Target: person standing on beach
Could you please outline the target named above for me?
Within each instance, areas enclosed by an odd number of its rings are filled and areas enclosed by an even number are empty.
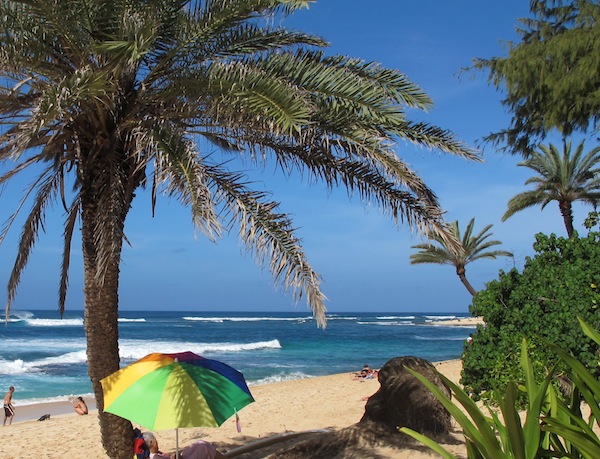
[[[12,403],[12,399],[14,391],[15,390],[13,386],[10,386],[4,397],[4,409],[5,415],[3,425],[5,427],[7,419],[10,419],[9,424],[11,426],[14,414],[14,407]]]

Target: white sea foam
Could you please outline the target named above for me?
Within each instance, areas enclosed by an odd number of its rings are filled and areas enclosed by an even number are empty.
[[[224,318],[220,318],[210,317],[212,318],[204,317],[185,316],[181,318],[184,320],[191,321],[211,322],[216,323],[220,323],[224,322]]]
[[[87,361],[86,349],[76,351],[70,352],[58,356],[48,357],[32,362],[36,367],[40,367],[52,365],[67,365],[85,362]]]
[[[83,326],[83,318],[63,319],[38,319],[32,318],[30,319],[26,319],[27,324],[31,326],[40,327],[65,326]]]
[[[44,338],[37,339],[31,338],[6,339],[1,342],[6,349],[11,349],[12,351],[29,352],[33,350],[37,351],[41,350],[46,351],[75,350],[86,348],[86,343],[85,338],[56,338],[52,339]]]
[[[230,342],[220,343],[168,342],[155,342],[143,340],[124,340],[120,342],[120,356],[126,364],[139,359],[153,352],[174,353],[188,351],[201,355],[225,352],[240,352],[267,349],[281,349],[280,341],[276,340],[246,343],[234,343]],[[33,373],[43,371],[44,367],[55,365],[69,365],[85,363],[87,359],[84,340],[70,340],[66,348],[80,347],[81,348],[57,355],[26,362],[20,359],[12,360],[0,359],[0,375]],[[39,343],[46,350],[59,350],[63,348],[58,342]],[[32,347],[32,343],[28,342],[27,347]]]
[[[418,340],[427,341],[462,341],[466,340],[467,336],[463,337],[450,337],[428,336],[429,337],[421,336],[415,336],[414,338]]]
[[[234,322],[245,322],[268,321],[300,321],[309,320],[313,318],[309,316],[307,317],[289,317],[284,318],[270,317],[234,317],[236,316],[228,317],[207,317],[189,316],[185,316],[181,319],[190,321],[213,322],[223,322],[227,321]]]
[[[11,361],[0,359],[0,375],[4,374],[7,375],[12,375],[21,374],[27,372],[25,369],[25,364],[22,359],[18,359]]]
[[[63,402],[67,402],[73,397],[72,393],[67,395],[60,395],[52,397],[38,398],[23,399],[19,398],[18,402],[18,406],[22,406],[39,404],[52,403]],[[86,398],[94,398],[94,394],[89,393],[87,394],[79,394],[77,395]]]
[[[358,319],[358,317],[350,316],[338,316],[334,314],[330,315],[327,315],[327,320],[354,320]]]
[[[442,316],[434,315],[427,315],[423,316],[427,319],[434,320],[434,321],[451,320],[457,319],[457,316],[453,315]]]
[[[28,311],[19,311],[11,310],[11,312],[9,315],[9,322],[12,322],[25,320],[34,317],[34,314]],[[3,314],[4,315],[0,315],[0,320],[4,321],[6,316]]]
[[[203,355],[216,352],[237,352],[258,350],[265,349],[281,349],[280,341],[276,340],[247,343],[206,343],[184,342],[150,342],[134,340],[128,340],[120,342],[120,354],[121,358],[129,360],[137,360],[153,352],[174,353],[189,351],[193,352],[199,355]]]
[[[377,316],[376,319],[381,320],[412,320],[416,318],[415,316]]]
[[[291,373],[274,375],[254,381],[248,382],[249,387],[281,382],[310,378],[311,376],[301,372],[293,372]]]
[[[393,321],[371,322],[360,322],[360,321],[356,324],[365,325],[393,326],[408,325],[416,325],[411,321]]]
[[[122,322],[126,323],[131,322],[146,322],[146,319],[144,318],[118,318],[118,322]]]
[[[70,365],[87,362],[86,350],[80,350],[59,355],[26,362],[20,359],[12,360],[13,361],[0,359],[0,374],[11,375],[31,373],[42,371],[44,367],[55,365]]]

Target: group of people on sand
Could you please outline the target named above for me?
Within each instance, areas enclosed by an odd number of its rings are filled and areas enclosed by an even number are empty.
[[[360,371],[360,372],[355,373],[355,379],[373,379],[377,377],[378,375],[378,370],[373,369],[367,364],[365,364],[361,370]]]
[[[154,459],[172,459],[176,457],[175,453],[171,454],[167,454],[160,451],[157,439],[151,431],[141,433],[141,442],[135,445],[135,450],[136,458],[141,459],[147,458]],[[199,440],[183,448],[179,453],[179,457],[183,459],[225,459],[225,456],[221,453],[209,442]]]

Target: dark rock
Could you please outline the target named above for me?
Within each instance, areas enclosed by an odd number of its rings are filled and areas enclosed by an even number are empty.
[[[449,433],[451,426],[451,417],[449,413],[425,386],[406,370],[407,367],[423,375],[450,397],[451,392],[438,375],[433,365],[424,359],[409,356],[391,359],[380,370],[378,376],[381,387],[367,402],[365,413],[359,424],[364,424],[369,430],[377,429],[397,432],[398,427],[407,427],[426,435],[436,435]]]

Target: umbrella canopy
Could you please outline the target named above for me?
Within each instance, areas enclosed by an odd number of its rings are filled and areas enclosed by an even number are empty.
[[[184,427],[217,427],[243,407],[254,401],[242,374],[233,368],[219,361],[204,358],[191,352],[168,354],[156,353],[150,354],[101,380],[104,396],[104,411],[117,415],[152,430],[160,430]]]

